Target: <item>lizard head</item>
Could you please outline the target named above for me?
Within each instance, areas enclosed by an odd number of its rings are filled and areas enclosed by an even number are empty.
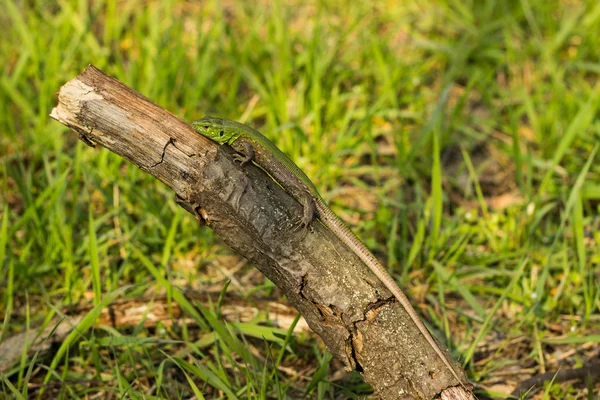
[[[220,144],[230,143],[233,139],[234,133],[231,129],[225,129],[224,119],[220,118],[207,116],[193,122],[192,121],[192,126],[195,131],[208,138]]]

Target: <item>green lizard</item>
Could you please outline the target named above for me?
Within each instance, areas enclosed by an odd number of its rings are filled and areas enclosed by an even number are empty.
[[[259,132],[243,124],[229,120],[207,116],[192,123],[192,127],[200,134],[222,145],[227,144],[239,153],[234,159],[243,165],[252,161],[267,172],[293,197],[303,205],[304,213],[297,226],[305,228],[313,221],[316,212],[319,219],[330,231],[355,253],[386,286],[401,304],[427,341],[441,359],[457,381],[464,387],[463,383],[427,329],[422,322],[406,296],[396,284],[393,279],[375,257],[365,246],[330,209],[320,195],[314,185],[301,169],[297,166],[267,138]]]

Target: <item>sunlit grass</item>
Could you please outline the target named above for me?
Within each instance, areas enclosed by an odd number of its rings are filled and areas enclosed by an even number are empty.
[[[39,393],[75,398],[103,390],[130,397],[213,398],[315,397],[332,398],[371,393],[354,373],[341,384],[327,380],[338,368],[317,341],[296,343],[291,333],[258,324],[224,324],[219,318],[219,304],[204,310],[183,296],[181,287],[225,287],[225,275],[207,277],[207,268],[227,250],[218,238],[178,207],[166,187],[107,151],[89,148],[76,140],[76,135],[49,118],[59,87],[92,63],[187,121],[209,114],[242,121],[261,130],[305,170],[328,201],[387,266],[415,304],[428,304],[422,314],[475,380],[492,393],[495,374],[512,365],[548,370],[578,366],[591,360],[584,344],[598,342],[598,263],[600,180],[596,152],[599,136],[600,5],[590,1],[476,1],[430,0],[423,2],[266,2],[94,1],[24,2],[8,0],[0,12],[3,29],[0,47],[0,273],[3,337],[50,322],[49,316],[78,304],[95,304],[77,331],[50,353],[26,358],[0,376],[0,391],[25,398]],[[95,326],[98,308],[115,298],[149,294],[165,293],[196,326],[137,328],[124,332]],[[276,289],[246,266],[234,269],[237,276],[252,276],[244,292],[284,302]],[[554,385],[547,390],[549,398],[563,399],[569,385]],[[110,342],[104,338],[121,336],[156,341]],[[566,360],[556,358],[565,345],[576,353]],[[508,386],[518,383],[518,377],[504,374]],[[572,388],[583,397],[585,385],[576,382]],[[61,387],[60,379],[81,383]],[[525,336],[518,346],[508,343]]]

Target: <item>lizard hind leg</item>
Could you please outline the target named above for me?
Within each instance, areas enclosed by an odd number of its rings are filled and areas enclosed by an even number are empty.
[[[301,202],[303,206],[303,216],[296,221],[295,226],[296,231],[302,230],[305,234],[309,229],[311,224],[315,217],[316,205],[314,199],[311,195],[307,193],[302,199]]]

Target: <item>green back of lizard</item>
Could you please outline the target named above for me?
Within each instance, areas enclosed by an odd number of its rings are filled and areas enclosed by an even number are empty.
[[[232,145],[239,139],[243,139],[251,143],[255,152],[262,152],[263,156],[272,157],[281,163],[301,181],[315,198],[322,199],[317,189],[312,182],[302,170],[270,140],[258,131],[241,123],[229,120],[207,116],[192,123],[193,128],[199,133],[220,144],[227,144]],[[279,183],[284,185],[286,183]]]

